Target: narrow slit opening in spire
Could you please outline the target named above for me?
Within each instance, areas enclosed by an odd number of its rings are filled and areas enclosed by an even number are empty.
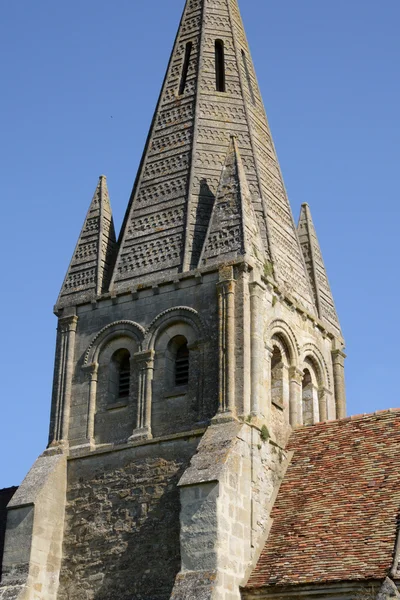
[[[216,40],[215,45],[215,59],[216,81],[216,92],[226,92],[225,69],[224,41],[220,40]]]
[[[185,50],[185,56],[183,64],[181,77],[179,89],[179,95],[183,95],[186,89],[187,79],[190,62],[191,55],[193,46],[193,42],[187,42]]]
[[[247,81],[249,91],[253,105],[256,105],[255,97],[253,88],[249,69],[247,59],[247,57],[243,49],[242,51],[242,57],[244,69]]]

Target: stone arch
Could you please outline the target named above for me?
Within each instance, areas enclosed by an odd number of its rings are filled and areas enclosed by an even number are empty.
[[[89,373],[88,406],[88,437],[91,444],[126,441],[132,433],[137,415],[137,375],[133,357],[141,348],[144,336],[144,328],[132,321],[125,320],[111,323],[103,328],[95,335],[85,353],[83,369]],[[113,392],[115,387],[114,383],[113,358],[120,351],[128,352],[130,368],[128,394],[123,398]]]
[[[115,322],[108,325],[98,332],[89,345],[84,356],[84,366],[97,362],[98,357],[102,349],[108,343],[113,339],[117,337],[126,337],[133,338],[138,345],[139,349],[142,347],[145,331],[142,326],[132,321],[125,320]]]
[[[151,412],[152,432],[155,437],[192,429],[197,422],[201,420],[203,395],[202,388],[202,380],[204,357],[204,326],[197,312],[193,309],[186,307],[176,307],[167,310],[156,317],[147,329],[144,341],[144,350],[154,352],[154,373],[152,391],[152,403]],[[182,384],[175,378],[176,364],[176,351],[180,342],[184,342],[188,350],[187,361],[187,380]]]
[[[305,367],[308,360],[314,367],[316,374],[318,378],[318,384],[325,387],[330,388],[331,384],[331,380],[328,367],[324,357],[322,353],[316,345],[312,343],[308,343],[303,346],[301,353],[301,368]]]
[[[157,341],[164,331],[174,325],[179,325],[186,324],[189,328],[185,328],[188,332],[190,327],[195,333],[196,340],[191,336],[192,340],[188,338],[188,343],[200,342],[204,336],[205,327],[197,311],[189,307],[179,306],[164,311],[153,320],[148,327],[145,333],[143,344],[144,350],[154,350]]]
[[[329,371],[326,362],[322,353],[315,344],[309,343],[302,348],[301,361],[301,371],[303,372],[302,393],[302,399],[303,421],[306,424],[320,421],[324,421],[328,418],[330,399],[330,380]],[[305,413],[308,413],[308,417],[305,417]],[[310,405],[307,410],[307,403]]]
[[[300,348],[295,335],[291,327],[284,321],[280,319],[276,319],[267,325],[266,330],[266,342],[267,346],[272,347],[274,339],[280,339],[286,346],[289,353],[288,359],[291,366],[294,366],[298,364],[298,360],[300,353]]]

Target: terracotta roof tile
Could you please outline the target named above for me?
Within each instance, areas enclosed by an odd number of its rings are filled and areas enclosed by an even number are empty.
[[[400,410],[391,410],[377,413],[299,428],[292,435],[289,446],[294,455],[279,492],[272,516],[274,520],[269,538],[248,583],[247,588],[266,586],[385,578],[392,565],[400,506],[400,477],[397,470],[400,460]]]

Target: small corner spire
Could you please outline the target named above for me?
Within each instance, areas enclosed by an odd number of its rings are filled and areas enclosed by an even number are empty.
[[[106,179],[106,175],[100,175],[99,180],[87,214],[70,264],[55,307],[59,308],[89,301],[102,294],[107,290],[116,249],[116,238]]]
[[[328,278],[315,228],[313,222],[309,205],[306,203],[302,203],[298,227],[298,234],[301,247],[305,262],[310,283],[318,313],[319,318],[328,324],[341,336],[341,329],[334,302],[333,297]]]
[[[252,203],[251,196],[235,135],[232,135],[223,168],[202,253],[200,259],[200,265],[214,264],[229,261],[241,256],[245,256],[256,262],[263,263],[264,249],[257,222],[257,218]]]

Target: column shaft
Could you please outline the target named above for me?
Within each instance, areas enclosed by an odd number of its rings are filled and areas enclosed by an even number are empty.
[[[337,418],[341,419],[346,417],[346,394],[345,389],[344,366],[344,361],[346,356],[341,350],[337,350],[332,353],[333,370],[334,380],[335,395]]]
[[[98,372],[98,363],[93,363],[87,367],[89,374],[90,379],[89,384],[89,401],[88,406],[87,429],[87,439],[90,445],[94,443],[94,425],[95,421],[96,401],[97,392]]]
[[[228,280],[221,281],[218,285],[219,321],[219,412],[224,412],[235,413],[235,282],[232,278]]]
[[[53,388],[53,425],[49,441],[52,444],[68,440],[69,420],[70,412],[72,380],[74,365],[74,356],[75,340],[78,318],[74,315],[59,319],[57,338],[57,353],[55,365],[55,374]]]
[[[303,374],[300,370],[295,367],[291,367],[289,370],[290,390],[289,404],[290,410],[290,424],[294,427],[301,425],[303,421],[302,414],[302,382]]]
[[[262,399],[265,395],[261,388],[261,381],[263,373],[263,347],[262,308],[261,296],[265,290],[257,281],[250,285],[250,299],[251,321],[251,413],[258,416],[261,412],[265,413],[265,407],[261,408],[260,404]]]
[[[136,427],[130,438],[131,441],[136,441],[142,439],[148,439],[152,437],[151,432],[151,418],[152,396],[152,383],[154,371],[154,350],[147,350],[149,351],[140,352],[134,355],[134,359],[138,369],[138,395]]]

